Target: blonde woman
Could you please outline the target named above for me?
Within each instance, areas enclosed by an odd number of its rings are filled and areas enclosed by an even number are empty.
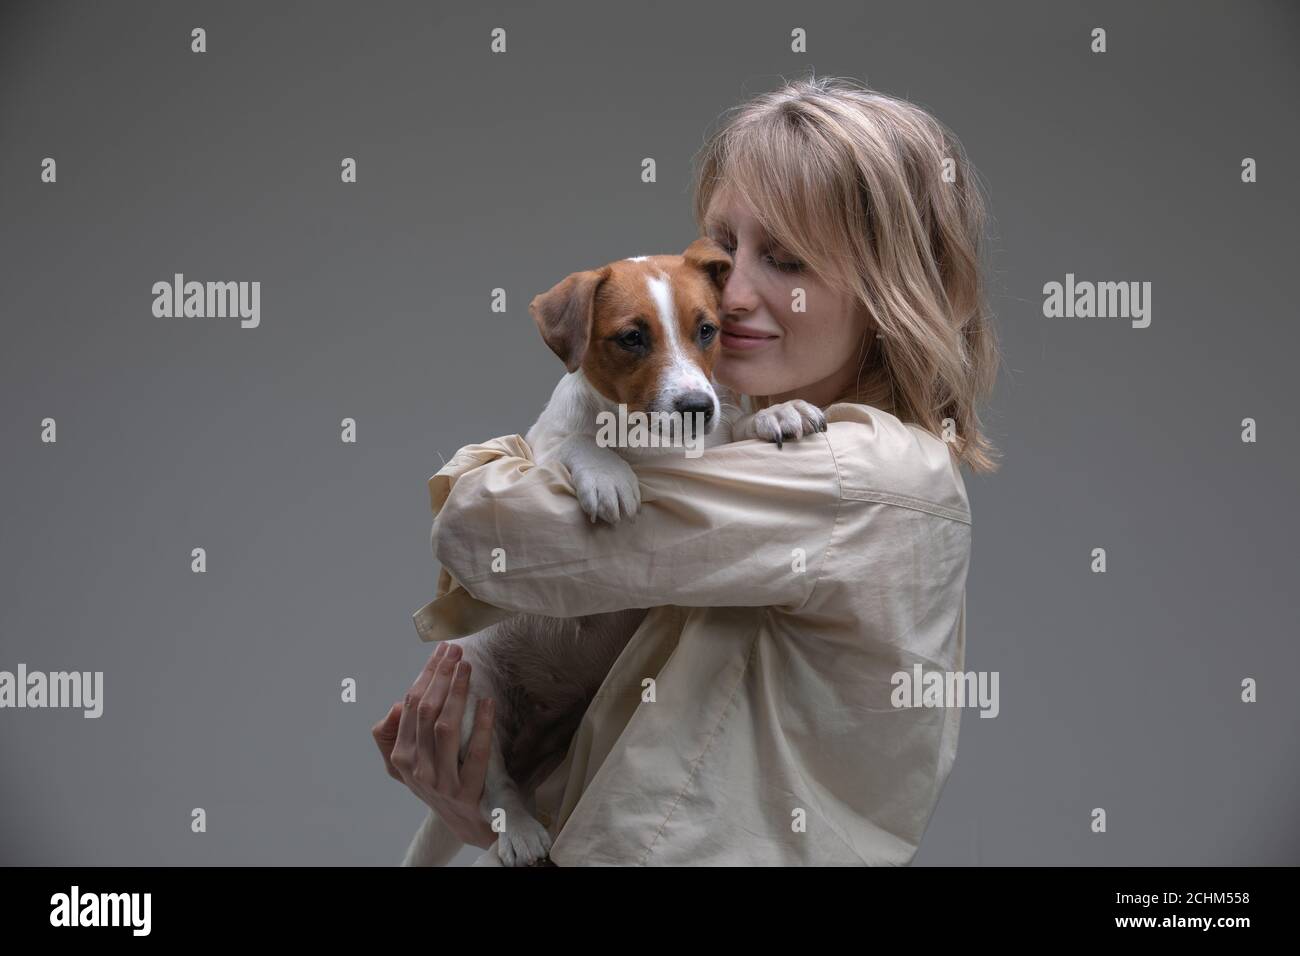
[[[454,589],[471,580],[472,600],[512,611],[572,617],[627,608],[652,608],[610,671],[559,765],[536,790],[537,815],[552,836],[551,861],[558,865],[895,865],[911,863],[955,759],[961,710],[899,699],[900,674],[963,671],[971,518],[961,470],[993,471],[996,459],[976,412],[996,376],[997,352],[983,296],[980,257],[985,210],[973,171],[957,139],[933,117],[914,105],[840,78],[804,78],[734,108],[702,151],[695,187],[695,219],[735,260],[722,297],[722,347],[715,378],[759,409],[803,399],[824,409],[828,426],[782,446],[750,439],[719,446],[694,459],[672,456],[636,467],[643,500],[637,520],[593,530],[558,466],[536,466],[518,436],[466,447],[431,480],[440,529],[435,549]],[[374,730],[388,768],[470,843],[489,849],[477,862],[497,864],[493,832],[478,807],[491,714],[485,706],[465,764],[416,730],[415,703],[422,699],[454,729],[461,723],[467,667],[454,648],[440,647],[409,693]],[[407,851],[408,865],[444,859],[446,849],[428,845],[428,820]],[[516,558],[508,574],[486,574],[481,563],[497,547]]]

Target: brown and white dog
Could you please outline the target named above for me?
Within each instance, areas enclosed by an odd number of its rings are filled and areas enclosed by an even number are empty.
[[[608,447],[597,441],[600,413],[639,412],[668,427],[664,439],[690,440],[690,422],[702,422],[706,447],[748,437],[780,442],[826,428],[821,410],[805,402],[790,402],[748,415],[711,378],[721,347],[720,297],[733,262],[717,242],[701,237],[679,255],[637,256],[571,275],[531,302],[530,311],[545,341],[567,370],[526,439],[538,462],[557,460],[568,467],[581,508],[592,519],[613,522],[635,514],[640,504],[639,482],[629,463],[647,454],[665,454],[664,447]],[[499,858],[507,866],[531,865],[545,858],[551,846],[550,834],[532,813],[532,791],[561,761],[587,707],[614,662],[647,613],[643,608],[569,619],[519,615],[455,642],[471,666],[471,684],[460,736],[462,758],[472,727],[478,697],[496,700],[496,724],[481,806],[485,820],[504,809],[505,828],[497,842]],[[433,813],[409,849],[404,865],[443,865],[462,844]]]

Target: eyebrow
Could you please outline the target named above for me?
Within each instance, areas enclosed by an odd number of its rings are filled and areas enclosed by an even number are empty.
[[[706,217],[703,224],[706,231],[716,228],[722,228],[732,232],[732,227],[725,217],[719,216]],[[756,227],[762,238],[770,242],[771,238],[762,226]]]
[[[790,251],[786,244],[779,241],[770,236],[762,226],[757,226],[763,245],[769,249],[775,248],[790,255]],[[723,217],[706,217],[704,221],[704,232],[709,232],[717,228],[722,228],[730,232],[734,231]]]

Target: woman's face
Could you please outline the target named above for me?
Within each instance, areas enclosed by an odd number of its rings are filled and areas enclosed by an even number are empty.
[[[714,195],[706,216],[705,233],[719,243],[733,256],[733,266],[722,294],[722,351],[715,367],[715,380],[741,394],[772,396],[774,402],[800,398],[824,407],[856,381],[864,332],[869,326],[865,311],[855,299],[828,286],[768,237],[754,218],[749,203],[725,189]],[[796,289],[804,290],[804,312],[794,311]]]

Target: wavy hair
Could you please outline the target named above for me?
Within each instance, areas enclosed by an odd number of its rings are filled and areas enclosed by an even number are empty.
[[[810,77],[794,80],[730,109],[696,158],[693,207],[702,232],[712,197],[721,186],[736,187],[768,234],[834,288],[856,297],[866,308],[870,327],[859,348],[860,366],[855,385],[838,399],[879,407],[948,441],[958,460],[977,472],[996,470],[997,452],[982,431],[977,406],[992,392],[1000,357],[985,298],[981,262],[987,208],[975,172],[955,135],[923,108],[842,77]],[[750,396],[753,407],[764,407],[767,398]]]

